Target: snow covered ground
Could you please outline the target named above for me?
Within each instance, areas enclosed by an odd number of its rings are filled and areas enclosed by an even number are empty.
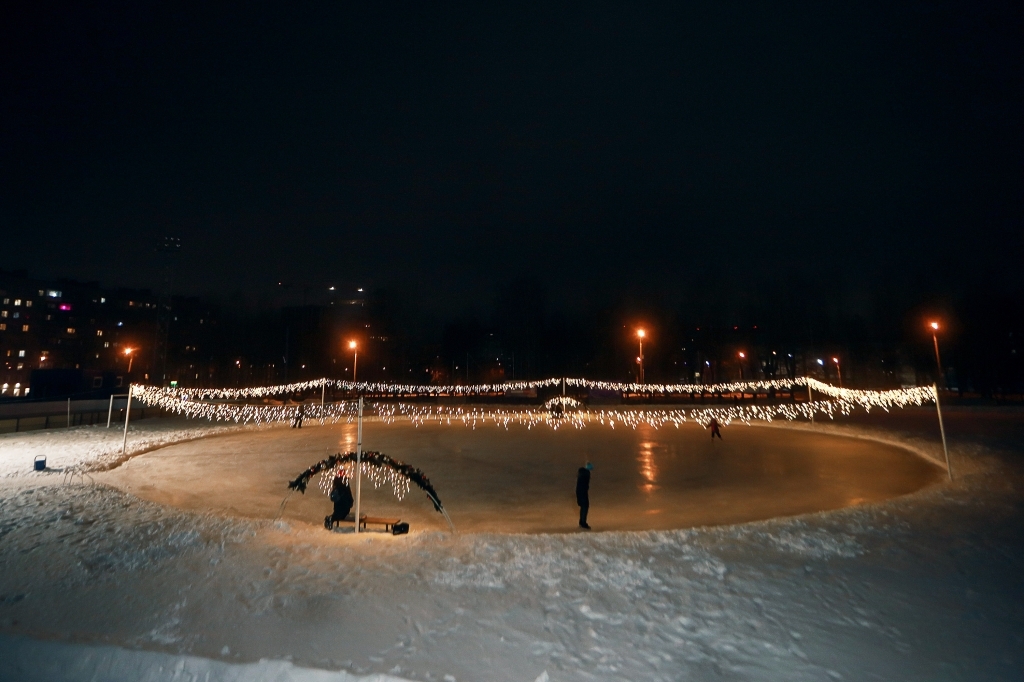
[[[1024,415],[1014,410],[952,409],[947,419],[957,483],[880,504],[745,525],[669,531],[534,535],[420,533],[408,536],[330,534],[284,523],[191,513],[156,505],[76,476],[30,472],[32,454],[46,454],[53,468],[105,466],[119,458],[120,440],[101,428],[0,435],[0,602],[0,680],[352,680],[629,680],[721,679],[728,680],[1017,680],[1024,665],[1024,506],[1020,492],[1024,471]],[[933,411],[911,410],[813,427],[887,438],[941,458]],[[131,441],[139,451],[218,428],[171,420],[141,421]]]
[[[33,465],[35,457],[41,455],[46,457],[46,464],[51,473],[67,474],[111,467],[122,461],[122,445],[124,441],[123,423],[111,428],[88,426],[4,434],[0,435],[0,479],[34,474]],[[257,427],[179,419],[154,418],[130,423],[125,453],[130,456],[170,444],[222,433],[228,433]]]

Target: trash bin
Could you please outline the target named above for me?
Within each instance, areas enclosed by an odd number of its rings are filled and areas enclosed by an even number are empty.
[[[34,470],[38,471],[42,471],[46,469],[46,455],[36,455],[34,462]]]

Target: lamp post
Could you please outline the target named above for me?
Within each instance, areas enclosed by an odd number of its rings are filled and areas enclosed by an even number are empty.
[[[939,348],[937,340],[937,333],[940,327],[938,322],[933,321],[928,325],[932,332],[934,349],[938,373],[937,380],[942,379],[945,385],[944,375],[941,364]]]
[[[841,370],[840,362],[837,356],[832,358],[832,359],[836,366],[839,384],[839,387],[842,388],[843,387]]]
[[[136,349],[132,348],[126,348],[123,353],[128,357],[129,361],[127,372],[130,374],[134,357],[133,354]]]
[[[740,377],[740,381],[742,382],[744,381],[743,362],[747,356],[742,351],[738,353],[739,363]]]
[[[354,353],[353,378],[353,383],[357,382],[357,367],[358,357],[357,342],[353,340],[349,342],[349,347]]]
[[[638,329],[636,332],[639,343],[639,354],[638,358],[639,370],[639,383],[644,385],[644,367],[643,362],[644,358],[643,353],[643,340],[645,336],[645,329]]]
[[[935,399],[940,431],[947,467],[947,471],[950,481],[952,481],[952,474],[948,451],[948,447],[944,430],[944,425],[942,417],[937,384],[937,381],[933,386],[933,391]],[[937,339],[937,333],[940,327],[939,322],[933,321],[928,324],[932,332],[934,348],[939,376],[942,376],[942,370]]]

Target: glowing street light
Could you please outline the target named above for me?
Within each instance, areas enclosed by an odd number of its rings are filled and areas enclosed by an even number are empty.
[[[937,340],[937,333],[940,328],[938,321],[933,321],[928,324],[928,326],[932,331],[934,348],[938,372],[938,376],[937,379],[944,378],[940,357],[939,348]]]
[[[947,471],[950,481],[952,481],[952,474],[945,434],[938,391],[936,382],[933,387],[938,418],[947,467]],[[937,339],[937,333],[940,327],[938,321],[931,321],[928,325],[932,332],[934,348],[939,376],[937,379],[943,375]]]
[[[127,372],[130,374],[134,357],[133,354],[136,349],[132,348],[125,348],[123,352],[129,358],[129,362]]]
[[[355,340],[351,340],[348,345],[350,349],[354,352],[353,379],[354,384],[357,380],[357,368],[358,356],[357,343]]]
[[[743,362],[745,360],[746,356],[744,352],[741,351],[737,353],[739,358],[740,380],[741,382],[744,381]]]
[[[639,355],[637,359],[639,366],[639,383],[644,385],[644,370],[643,361],[644,357],[642,348],[643,340],[646,334],[644,329],[637,329],[636,333],[639,343]]]
[[[832,358],[832,359],[836,366],[840,388],[842,388],[842,379],[840,362],[837,356]]]

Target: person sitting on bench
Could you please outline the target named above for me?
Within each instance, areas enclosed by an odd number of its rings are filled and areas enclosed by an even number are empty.
[[[343,522],[350,512],[354,502],[351,490],[348,484],[347,485],[340,475],[335,477],[331,487],[330,498],[334,504],[333,514],[324,518],[325,529],[332,530],[335,524]]]

